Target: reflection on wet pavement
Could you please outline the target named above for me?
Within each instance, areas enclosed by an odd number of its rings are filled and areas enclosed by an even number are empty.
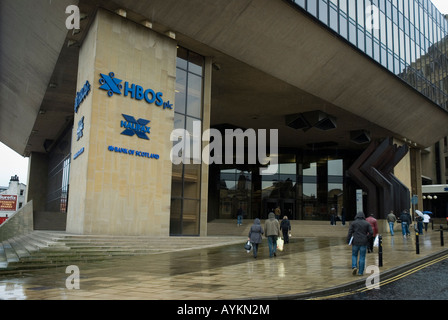
[[[65,268],[53,268],[34,271],[19,275],[0,275],[0,299],[50,299],[54,300],[77,299],[168,299],[172,300],[193,299],[237,299],[284,296],[314,291],[336,286],[358,280],[352,276],[350,271],[351,251],[345,242],[345,237],[331,238],[294,238],[276,258],[268,258],[268,247],[265,239],[259,249],[259,257],[255,260],[251,253],[246,253],[242,245],[231,245],[166,253],[112,259],[107,261],[78,264],[80,289],[67,289],[66,282],[71,273],[67,273]],[[414,238],[383,236],[383,270],[393,268],[441,250],[438,232],[429,232],[424,235],[420,245],[420,255],[416,255]],[[378,264],[378,256],[376,248],[374,253],[367,255],[367,265]]]

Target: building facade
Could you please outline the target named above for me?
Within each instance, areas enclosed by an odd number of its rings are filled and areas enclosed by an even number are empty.
[[[5,93],[0,99],[0,140],[19,153],[30,157],[28,201],[32,199],[35,211],[57,211],[66,213],[66,231],[83,234],[143,235],[207,235],[207,221],[215,219],[235,219],[239,209],[247,219],[264,218],[276,207],[291,219],[329,220],[330,208],[350,221],[360,209],[381,219],[391,210],[411,209],[411,199],[417,199],[416,208],[424,209],[422,186],[435,159],[446,155],[433,151],[448,134],[446,37],[448,33],[447,21],[428,0],[295,0],[183,1],[81,0],[75,5],[61,1],[56,4],[43,1],[33,15],[25,2],[6,1],[2,5],[5,24],[5,64],[0,83]],[[27,14],[34,17],[22,25],[9,18],[16,11],[24,20]],[[24,60],[30,68],[24,73],[18,72]],[[14,122],[16,118],[27,124],[18,130]],[[24,44],[36,54],[30,56],[21,49]],[[4,74],[15,74],[15,86]],[[11,37],[8,32],[13,30],[24,37]],[[38,37],[39,30],[45,30],[47,37]],[[445,172],[436,173],[442,182]],[[440,217],[448,214],[439,210]]]
[[[26,185],[19,182],[19,177],[16,175],[11,177],[8,187],[1,188],[0,195],[0,218],[4,218],[9,217],[25,205],[26,201]]]

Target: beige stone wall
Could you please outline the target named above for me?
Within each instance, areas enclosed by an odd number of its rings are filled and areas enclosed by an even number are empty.
[[[403,184],[407,186],[410,191],[412,190],[411,185],[412,187],[411,172],[411,159],[410,152],[408,152],[404,157],[394,168],[394,174]],[[394,140],[394,144],[396,144],[399,146],[403,145],[403,143],[397,140]]]
[[[422,173],[421,157],[421,153],[419,149],[414,148],[410,148],[409,151],[403,159],[395,166],[394,171],[394,175],[403,183],[407,186],[410,192],[410,196],[417,195],[418,197],[418,202],[414,209],[421,209],[422,203],[422,195],[421,191],[422,187],[421,177]],[[395,139],[393,142],[399,146],[403,145],[403,142]]]
[[[79,54],[78,92],[87,80],[91,83],[91,91],[76,113],[72,140],[72,156],[84,146],[84,152],[71,162],[70,186],[67,231],[86,234],[145,235],[169,236],[170,199],[171,187],[170,134],[173,128],[174,111],[148,103],[144,99],[138,100],[124,95],[125,82],[163,93],[163,100],[174,104],[174,95],[176,68],[176,42],[169,38],[119,16],[100,9]],[[149,140],[120,134],[125,129],[119,126],[123,118],[122,114],[133,116],[136,120],[141,119],[150,120],[150,129]],[[99,89],[100,73],[108,74],[114,71],[116,79],[121,79],[123,87],[120,94],[116,93],[109,97],[106,90]],[[150,153],[158,154],[160,159],[151,159],[141,156],[109,151],[109,146]],[[84,130],[83,137],[77,141],[77,125],[82,116],[84,116]]]
[[[2,241],[29,233],[33,231],[33,201],[29,201],[28,203],[9,217],[4,223],[0,225],[0,241]]]

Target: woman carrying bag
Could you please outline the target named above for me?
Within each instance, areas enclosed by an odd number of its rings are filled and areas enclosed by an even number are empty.
[[[254,221],[254,223],[251,227],[249,232],[248,239],[252,244],[253,250],[253,254],[254,258],[257,258],[258,246],[262,241],[262,234],[264,234],[263,228],[262,228],[260,220],[257,217]]]

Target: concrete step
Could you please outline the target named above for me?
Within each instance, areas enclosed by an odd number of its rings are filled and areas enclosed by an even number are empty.
[[[77,235],[59,231],[53,231],[35,230],[29,234],[4,241],[0,247],[0,275],[15,272],[22,272],[39,268],[47,268],[59,266],[65,266],[82,262],[102,261],[108,259],[133,255],[143,255],[174,251],[185,250],[203,247],[240,243],[244,243],[244,238],[240,237],[163,237],[129,236],[87,235]]]

